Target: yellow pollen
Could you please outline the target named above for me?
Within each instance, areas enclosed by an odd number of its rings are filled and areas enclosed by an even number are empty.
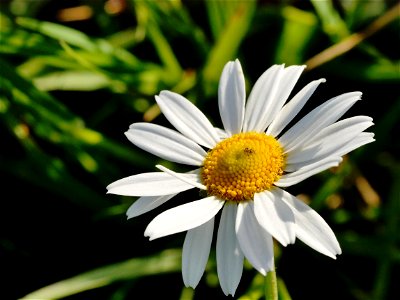
[[[240,202],[253,199],[255,193],[270,189],[274,182],[278,180],[283,173],[285,162],[285,157],[282,148],[277,140],[273,137],[263,133],[249,132],[234,135],[217,144],[213,149],[209,151],[205,159],[201,174],[203,184],[207,187],[208,194],[215,196],[221,199]]]

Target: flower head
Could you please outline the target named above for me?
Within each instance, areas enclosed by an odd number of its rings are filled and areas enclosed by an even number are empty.
[[[131,218],[149,211],[161,205],[179,193],[194,188],[206,191],[207,197],[169,209],[154,218],[145,230],[145,235],[151,240],[187,230],[183,247],[182,262],[183,279],[186,286],[196,287],[204,272],[210,251],[216,214],[222,210],[218,228],[216,250],[218,275],[223,293],[234,295],[242,274],[244,257],[263,275],[273,268],[273,237],[284,246],[295,242],[296,237],[315,250],[334,259],[342,251],[333,232],[323,219],[311,208],[283,189],[340,163],[344,154],[373,141],[373,133],[363,131],[373,125],[371,117],[357,116],[337,121],[354,103],[361,99],[361,92],[344,93],[327,101],[313,110],[288,129],[288,125],[303,107],[323,79],[312,81],[287,102],[288,97],[305,66],[292,66],[274,65],[262,74],[255,84],[246,102],[244,77],[240,63],[236,61],[227,63],[220,78],[218,103],[224,130],[215,128],[201,111],[184,97],[169,91],[163,91],[155,98],[163,114],[178,131],[148,123],[133,123],[125,134],[133,144],[161,158],[174,162],[198,167],[189,173],[177,173],[162,166],[156,166],[161,172],[143,173],[118,180],[107,187],[109,193],[141,197],[127,210],[127,216]]]

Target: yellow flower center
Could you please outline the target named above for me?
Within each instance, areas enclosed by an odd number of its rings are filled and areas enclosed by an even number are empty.
[[[249,132],[236,134],[218,143],[213,149],[209,151],[205,159],[201,174],[203,184],[207,187],[208,194],[212,195],[224,200],[238,201],[245,201],[253,199],[255,193],[270,189],[274,182],[278,180],[283,173],[285,158],[282,148],[277,140],[273,137],[262,133]]]

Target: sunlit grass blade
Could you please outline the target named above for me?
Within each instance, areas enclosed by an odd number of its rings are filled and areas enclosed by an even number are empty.
[[[17,24],[24,28],[36,31],[46,36],[51,37],[56,40],[63,40],[70,44],[86,50],[93,51],[97,51],[98,47],[88,36],[81,32],[77,30],[59,24],[48,22],[40,21],[33,19],[20,17],[16,19]]]
[[[113,47],[106,39],[93,39],[82,32],[69,27],[54,23],[36,20],[34,19],[20,17],[16,19],[16,23],[23,28],[38,32],[43,36],[48,37],[56,41],[62,41],[70,45],[89,52],[92,53],[91,57],[97,57],[92,55],[93,53],[100,54],[106,54],[109,56],[115,56],[116,58],[133,67],[139,67],[140,63],[134,55],[122,48]],[[47,44],[46,47],[41,47],[47,49]]]
[[[166,68],[165,73],[168,74],[165,78],[166,81],[175,84],[179,79],[182,73],[181,67],[173,51],[171,46],[166,38],[163,33],[157,22],[156,23],[158,6],[162,3],[153,3],[144,1],[142,2],[136,2],[134,3],[137,13],[146,16],[141,18],[141,25],[146,32],[150,41],[153,45],[161,61]]]
[[[28,126],[22,123],[10,113],[2,117],[9,131],[15,135],[15,137],[26,152],[26,158],[18,160],[14,159],[9,159],[1,164],[0,169],[5,173],[22,180],[22,187],[26,184],[32,184],[63,198],[67,197],[78,206],[95,211],[104,208],[108,207],[108,201],[72,176],[64,162],[59,158],[50,155],[41,149],[30,135]]]
[[[246,36],[250,27],[256,7],[256,1],[246,1],[244,2],[238,2],[237,5],[225,24],[223,31],[208,55],[202,74],[204,81],[204,85],[207,93],[214,91],[223,67],[226,62],[235,58],[239,47],[241,43]]]
[[[308,48],[317,28],[317,19],[314,14],[289,6],[287,6],[282,9],[282,14],[284,22],[282,33],[276,47],[275,62],[279,64],[284,63],[289,65],[294,64],[302,64],[305,56],[305,52]]]
[[[93,270],[42,288],[23,297],[22,299],[59,299],[92,289],[106,286],[118,281],[129,280],[151,275],[158,275],[180,271],[181,257],[181,250],[170,249],[153,256],[140,258],[134,258],[123,262],[110,265]]]
[[[236,8],[239,2],[235,1],[216,1],[210,0],[212,1],[205,1],[205,5],[207,10],[210,26],[213,34],[214,40],[218,39],[224,30],[225,25],[229,18]]]
[[[60,46],[55,42],[51,42],[42,35],[28,32],[28,31],[15,28],[11,28],[0,32],[0,53],[9,54],[16,54],[20,55],[24,57],[28,57],[36,55],[61,55],[62,50]]]
[[[285,283],[282,278],[278,278],[278,291],[279,299],[282,300],[292,300],[292,299],[288,290]]]
[[[174,84],[178,81],[182,73],[182,70],[178,61],[173,52],[173,51],[165,37],[163,35],[161,31],[158,27],[156,23],[152,22],[148,22],[148,27],[149,37],[153,43],[158,54],[161,60],[166,67],[165,74],[168,75],[164,77],[165,81]]]
[[[331,38],[333,42],[337,42],[350,34],[350,32],[345,22],[343,21],[338,12],[334,7],[332,1],[330,0],[321,1],[317,0],[311,0],[311,4],[312,3],[322,23],[322,27],[325,33]]]
[[[47,75],[38,77],[34,81],[35,85],[41,90],[47,91],[56,90],[63,90],[88,91],[95,90],[108,87],[112,84],[112,81],[104,75],[87,71],[67,71],[63,72],[57,72],[51,73]]]

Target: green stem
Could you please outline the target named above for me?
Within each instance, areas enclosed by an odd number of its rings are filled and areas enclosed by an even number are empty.
[[[278,295],[277,280],[275,268],[274,266],[273,269],[267,273],[266,277],[265,278],[265,300],[278,300]]]

